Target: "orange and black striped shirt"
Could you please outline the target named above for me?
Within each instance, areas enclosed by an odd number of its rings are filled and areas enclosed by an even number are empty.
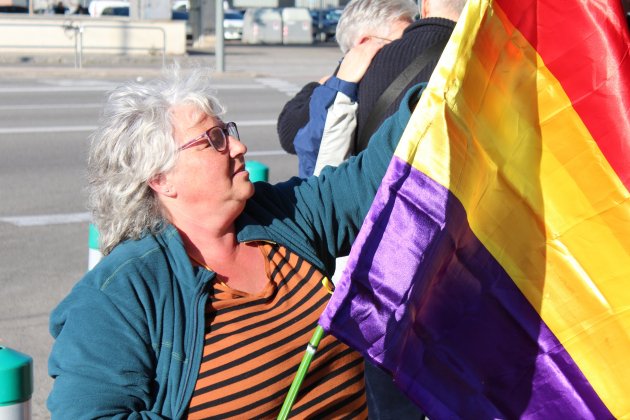
[[[258,246],[266,257],[267,275],[270,281],[263,292],[254,296],[234,290],[223,284],[215,284],[206,307],[206,329],[203,356],[198,378],[188,413],[190,419],[227,418],[276,418],[319,318],[329,299],[329,291],[322,284],[323,275],[309,263],[283,247],[266,243]],[[323,336],[290,414],[294,418],[367,418],[363,373],[363,360],[359,354],[331,336]]]

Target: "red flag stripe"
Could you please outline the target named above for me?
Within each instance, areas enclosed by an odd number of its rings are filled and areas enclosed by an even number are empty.
[[[513,24],[531,44],[542,58],[546,66],[560,82],[571,101],[574,108],[597,143],[600,149],[625,186],[630,190],[630,80],[630,38],[619,0],[597,0],[566,2],[539,2],[535,0],[514,1],[510,0],[495,0]]]

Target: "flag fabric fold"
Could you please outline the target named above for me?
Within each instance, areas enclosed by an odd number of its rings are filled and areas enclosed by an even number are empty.
[[[397,384],[432,418],[554,418],[567,415],[578,418],[616,418],[630,416],[630,286],[630,41],[618,0],[560,3],[550,0],[470,0],[414,112],[351,253],[345,272],[319,324],[392,374]]]

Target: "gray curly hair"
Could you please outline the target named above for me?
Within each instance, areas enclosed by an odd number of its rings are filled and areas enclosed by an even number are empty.
[[[389,27],[393,21],[406,19],[412,22],[419,12],[417,4],[411,0],[353,0],[348,3],[344,9],[337,25],[336,34],[336,38],[340,48],[344,54],[352,48],[359,40],[358,38],[364,34],[368,34],[385,38],[389,31]]]
[[[100,249],[105,256],[119,243],[128,239],[138,239],[144,234],[158,232],[164,224],[164,217],[156,196],[147,183],[152,178],[173,168],[177,158],[177,146],[172,134],[171,110],[175,105],[192,104],[208,115],[218,116],[224,114],[224,109],[215,96],[206,71],[199,69],[185,75],[175,66],[167,72],[163,78],[144,83],[132,82],[122,85],[110,93],[102,115],[99,128],[91,135],[91,145],[88,158],[88,207],[99,233]]]

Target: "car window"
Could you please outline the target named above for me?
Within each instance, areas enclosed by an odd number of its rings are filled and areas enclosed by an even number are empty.
[[[104,9],[103,8],[102,15],[107,16],[129,16],[129,7],[108,7]]]
[[[177,11],[188,11],[190,6],[188,0],[176,0],[173,4],[172,10]]]

